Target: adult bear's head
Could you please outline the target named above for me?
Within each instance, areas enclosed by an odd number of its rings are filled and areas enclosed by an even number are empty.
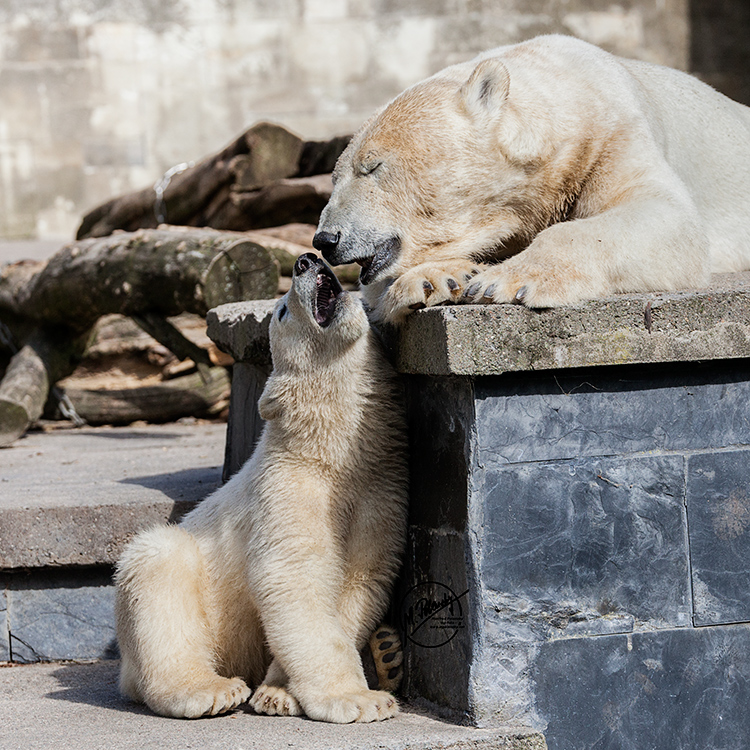
[[[492,251],[521,230],[527,218],[519,207],[528,202],[527,192],[530,174],[539,159],[540,144],[534,123],[521,124],[510,96],[510,78],[507,67],[496,57],[452,67],[402,93],[363,126],[340,157],[333,172],[334,190],[323,212],[313,244],[332,265],[355,262],[361,265],[360,280],[363,285],[398,276],[418,263],[453,259]]]

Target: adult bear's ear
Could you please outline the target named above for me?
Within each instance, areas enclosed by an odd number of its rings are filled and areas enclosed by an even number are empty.
[[[497,110],[507,98],[510,84],[510,77],[506,66],[499,60],[495,58],[489,58],[478,63],[471,75],[461,88],[461,94],[468,112],[475,116],[484,116]]]

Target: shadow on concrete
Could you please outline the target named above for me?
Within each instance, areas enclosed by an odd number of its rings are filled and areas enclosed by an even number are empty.
[[[58,682],[60,689],[46,694],[45,698],[117,710],[130,713],[152,714],[146,707],[128,700],[121,695],[118,688],[119,670],[119,661],[109,660],[95,663],[76,663],[66,664],[54,671],[53,675]]]
[[[161,492],[172,500],[191,501],[199,501],[222,485],[221,475],[222,469],[220,465],[216,467],[183,469],[179,471],[140,477],[131,477],[120,479],[118,483],[136,485]]]
[[[96,430],[95,435],[98,438],[121,440],[137,439],[142,440],[152,440],[156,441],[184,439],[184,434],[173,432],[154,432],[146,430],[125,430],[121,428],[110,430],[103,430],[92,428]],[[92,435],[91,431],[85,427],[81,429],[71,429],[65,431],[65,436],[77,436],[79,437]]]

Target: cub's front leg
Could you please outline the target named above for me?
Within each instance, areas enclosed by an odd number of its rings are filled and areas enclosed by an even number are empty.
[[[319,533],[313,538],[300,536],[286,539],[267,547],[253,574],[268,644],[278,666],[272,669],[252,700],[253,707],[263,713],[293,713],[296,705],[286,697],[293,697],[307,716],[313,719],[337,723],[368,722],[390,718],[398,712],[398,702],[388,692],[369,690],[354,637],[342,626],[337,610],[337,601],[344,579],[341,562],[337,554],[338,543],[332,533],[317,529]],[[284,685],[283,673],[289,678]]]

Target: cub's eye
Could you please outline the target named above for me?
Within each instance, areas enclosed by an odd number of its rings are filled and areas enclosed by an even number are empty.
[[[277,317],[279,321],[283,320],[283,319],[286,315],[288,311],[287,305],[283,305],[279,310]]]
[[[382,162],[378,160],[369,160],[362,162],[359,166],[359,170],[360,174],[364,175],[368,175],[373,173],[381,166]]]

